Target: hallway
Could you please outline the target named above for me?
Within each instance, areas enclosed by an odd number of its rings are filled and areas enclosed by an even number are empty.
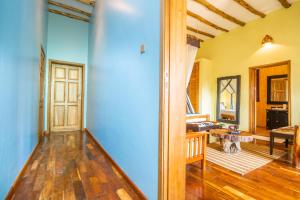
[[[37,149],[25,171],[24,175],[20,178],[20,182],[16,189],[15,195],[12,199],[20,200],[27,199],[33,200],[36,199],[58,199],[62,200],[81,199],[103,199],[110,200],[119,199],[124,200],[139,199],[138,196],[122,176],[118,172],[97,145],[87,133],[72,132],[66,133],[56,133],[44,137],[42,143],[38,145]]]

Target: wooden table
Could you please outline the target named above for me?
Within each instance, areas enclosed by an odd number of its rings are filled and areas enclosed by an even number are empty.
[[[219,138],[220,140],[220,144],[223,145],[223,149],[225,153],[237,153],[241,151],[240,141],[241,142],[251,142],[253,141],[253,137],[251,133],[246,132],[242,132],[239,134],[230,134],[228,131],[228,129],[214,129],[210,130],[210,132],[211,135]]]
[[[273,129],[270,133],[270,155],[274,154],[273,153],[274,143],[275,137],[278,138],[282,138],[286,140],[286,147],[288,147],[288,144],[289,140],[293,140],[295,135],[295,127],[284,127],[277,129]]]

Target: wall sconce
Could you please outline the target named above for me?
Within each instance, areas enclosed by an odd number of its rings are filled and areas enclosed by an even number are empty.
[[[273,39],[270,35],[267,35],[263,38],[262,43],[263,46],[268,46],[272,44],[274,40]]]

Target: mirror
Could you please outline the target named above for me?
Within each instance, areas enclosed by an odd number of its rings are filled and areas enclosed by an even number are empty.
[[[288,75],[284,74],[285,75],[268,76],[267,79],[267,89],[268,93],[267,98],[267,104],[288,104],[288,95],[289,97],[288,90],[289,86],[288,85]]]
[[[240,88],[241,76],[229,76],[231,77],[226,77],[218,78],[217,81],[217,121],[226,123],[235,124],[239,124],[239,120],[240,100]]]

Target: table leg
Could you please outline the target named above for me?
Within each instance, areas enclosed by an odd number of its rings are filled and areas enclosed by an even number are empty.
[[[287,138],[285,141],[285,147],[288,148],[289,140]]]
[[[274,139],[274,137],[271,133],[270,135],[270,155],[273,155]]]

